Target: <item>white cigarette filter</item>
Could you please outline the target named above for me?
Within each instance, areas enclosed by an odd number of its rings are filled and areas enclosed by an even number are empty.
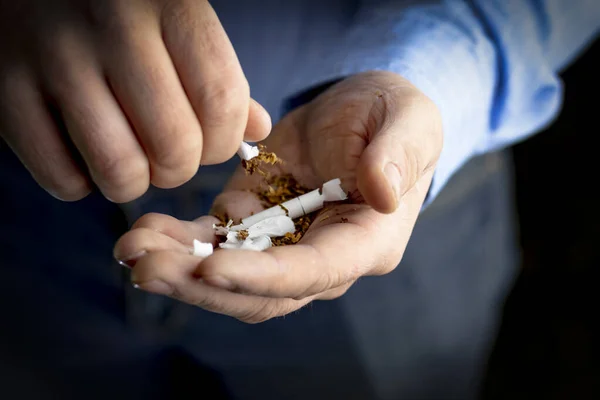
[[[238,156],[243,160],[247,161],[259,155],[259,150],[257,146],[253,146],[243,141],[242,142],[237,152]]]
[[[272,217],[286,215],[292,219],[302,216],[323,208],[325,202],[342,201],[347,199],[346,193],[341,189],[341,180],[336,178],[325,183],[321,189],[317,189],[305,194],[285,202],[280,205],[275,206],[243,219],[242,220],[242,227],[250,227],[262,220]],[[239,225],[231,228],[239,229]]]
[[[202,257],[206,257],[210,256],[213,252],[213,245],[210,243],[206,243],[198,241],[199,240],[194,239],[193,242],[193,255],[195,256]]]

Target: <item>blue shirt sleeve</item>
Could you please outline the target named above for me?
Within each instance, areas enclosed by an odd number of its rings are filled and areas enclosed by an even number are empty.
[[[600,0],[535,0],[405,1],[363,0],[343,44],[324,62],[313,84],[369,70],[389,70],[399,73],[420,89],[437,104],[442,114],[444,130],[444,145],[427,201],[433,200],[451,177],[467,160],[476,155],[501,148],[523,139],[547,126],[559,114],[562,98],[562,88],[559,73],[595,39],[600,27]]]

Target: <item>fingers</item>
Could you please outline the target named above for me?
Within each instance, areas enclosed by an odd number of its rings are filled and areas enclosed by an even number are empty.
[[[6,74],[1,81],[0,94],[0,132],[6,141],[30,172],[35,180],[46,190],[55,197],[67,201],[75,201],[84,197],[92,190],[84,173],[80,170],[63,140],[53,119],[49,113],[43,98],[31,76],[24,71],[14,73]]]
[[[429,185],[433,173],[431,169],[406,193],[396,211],[387,215],[376,212],[366,205],[341,205],[330,209],[318,217],[299,243],[291,246],[275,247],[263,252],[244,251],[240,250],[218,251],[200,263],[194,274],[210,285],[235,292],[275,298],[292,298],[298,300],[316,296],[326,299],[340,296],[359,276],[380,275],[391,272],[401,260],[426,193],[422,188]]]
[[[141,258],[132,271],[131,281],[140,289],[159,294],[166,295],[213,312],[228,315],[249,323],[259,323],[278,316],[285,315],[302,307],[310,302],[313,298],[307,298],[300,301],[289,299],[272,299],[254,296],[250,296],[234,293],[211,286],[194,277],[193,272],[202,260],[197,257],[175,252],[162,251],[149,254]]]
[[[194,176],[201,162],[208,164],[223,162],[234,155],[242,139],[260,140],[268,135],[271,125],[269,116],[263,108],[249,97],[249,88],[232,46],[217,17],[207,1],[182,0],[175,2],[161,2],[165,7],[152,7],[157,4],[111,2],[88,10],[93,31],[85,24],[60,24],[49,30],[48,38],[40,40],[41,48],[35,58],[39,60],[43,91],[56,102],[71,140],[87,165],[89,175],[106,197],[115,202],[127,202],[143,195],[150,183],[163,189],[182,185]],[[35,118],[28,120],[7,105],[3,135],[30,169],[37,180],[56,196],[70,200],[84,197],[90,186],[71,158],[67,146],[61,143],[56,128],[44,110],[43,101],[34,94],[19,94],[24,109],[37,107]],[[44,154],[44,161],[35,160],[39,154]]]
[[[113,46],[109,60],[105,60],[108,81],[122,108],[131,122],[148,158],[150,166],[150,178],[153,185],[162,188],[172,188],[185,183],[195,175],[199,166],[202,153],[202,132],[195,114],[188,100],[161,36],[159,22],[140,18],[136,23],[136,29],[130,29],[122,35],[117,43],[106,43],[105,46]]]
[[[64,43],[57,52],[54,68],[50,68],[51,75],[47,75],[45,85],[60,109],[64,123],[72,141],[88,166],[89,174],[106,198],[119,203],[131,201],[145,193],[149,185],[149,168],[146,156],[119,105],[109,89],[101,71],[82,41],[73,37],[68,43]]]
[[[190,101],[200,122],[203,136],[202,165],[207,165],[226,161],[234,155],[243,139],[249,118],[249,110],[251,106],[249,87],[232,45],[229,40],[214,11],[207,1],[185,0],[170,3],[162,13],[162,28],[164,41]],[[252,123],[249,127],[249,136],[263,137],[267,135],[265,118],[257,105],[252,104]]]
[[[377,229],[385,232],[385,228],[376,220],[377,215],[366,209],[345,214],[341,210],[333,211],[329,218],[320,217],[306,234],[300,243],[292,246],[275,247],[263,252],[237,250],[216,252],[199,265],[196,274],[206,282],[221,288],[233,291],[271,297],[285,297],[302,299],[348,283],[365,274],[376,265],[387,264],[386,260],[379,259],[380,254],[390,254],[388,250],[388,240],[378,241],[374,240],[372,233]],[[342,220],[344,215],[348,215],[348,221]],[[347,205],[347,210],[352,210],[354,206]]]
[[[132,226],[131,230],[121,237],[117,242],[114,248],[113,255],[119,263],[132,267],[138,259],[148,253],[165,250],[170,250],[190,254],[193,248],[193,239],[216,245],[216,238],[211,224],[217,223],[217,219],[212,217],[203,217],[193,222],[179,220],[170,216],[156,213],[151,213],[143,216]]]
[[[169,236],[183,244],[192,247],[194,239],[204,242],[213,242],[214,238],[214,233],[212,225],[220,221],[216,218],[208,216],[202,217],[192,222],[179,220],[171,216],[157,213],[150,213],[143,216],[135,222],[131,229],[146,228]]]
[[[369,120],[377,121],[374,136],[361,155],[357,169],[357,186],[365,201],[379,212],[390,213],[396,210],[402,197],[418,182],[424,173],[435,166],[442,146],[442,131],[439,113],[431,101],[412,88],[402,87],[384,92],[375,99]]]
[[[251,98],[250,101],[250,106],[247,124],[244,136],[244,140],[256,142],[264,140],[269,134],[272,128],[272,121],[267,111],[255,100]]]
[[[148,253],[169,250],[184,253],[192,254],[193,249],[176,240],[169,236],[147,228],[140,228],[129,231],[121,237],[115,246],[114,255],[115,259],[121,264],[125,266],[132,267],[136,264],[138,259]]]

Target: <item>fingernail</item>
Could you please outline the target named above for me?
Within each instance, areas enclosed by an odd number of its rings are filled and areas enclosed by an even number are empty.
[[[400,189],[401,176],[398,167],[394,163],[390,162],[384,168],[384,173],[389,184],[393,191],[395,199],[395,204],[397,205],[401,196]]]
[[[65,200],[59,196],[56,192],[50,190],[46,190],[52,197],[62,202],[65,202]]]
[[[233,290],[235,287],[230,281],[225,278],[221,276],[215,275],[217,276],[208,276],[210,277],[203,276],[201,279],[202,282],[208,285],[226,290]]]
[[[134,255],[117,260],[120,265],[127,268],[133,268],[137,262],[140,258],[147,254],[148,253],[144,250],[143,250],[139,252],[134,254]]]
[[[146,282],[138,283],[134,283],[133,286],[134,288],[146,291],[152,293],[162,295],[171,295],[174,291],[172,287],[164,281],[158,280],[152,280]]]

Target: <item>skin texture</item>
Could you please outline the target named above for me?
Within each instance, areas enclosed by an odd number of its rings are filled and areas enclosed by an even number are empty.
[[[214,254],[204,259],[189,255],[193,239],[217,243],[211,227],[216,218],[203,216],[194,221],[180,221],[166,215],[154,214],[145,215],[116,243],[114,257],[133,266],[131,279],[140,289],[169,296],[211,311],[228,315],[249,323],[257,323],[292,312],[315,300],[333,299],[343,295],[359,277],[389,273],[399,264],[432,179],[433,172],[442,147],[442,132],[440,115],[433,103],[402,77],[388,72],[369,72],[351,77],[332,87],[310,103],[295,110],[274,127],[274,131],[264,143],[286,162],[272,172],[292,173],[302,184],[314,188],[333,178],[342,178],[343,189],[350,192],[355,204],[342,204],[325,208],[298,244],[258,252],[239,250],[216,250]],[[214,203],[215,212],[227,212],[232,218],[241,218],[261,209],[260,202],[249,190],[260,185],[260,175],[247,176],[240,168]]]
[[[270,118],[264,109],[250,97],[249,87],[230,41],[209,3],[203,0],[0,0],[0,135],[18,156],[39,184],[58,199],[72,201],[84,198],[96,185],[109,200],[120,203],[133,200],[145,193],[150,184],[163,188],[174,188],[194,177],[200,165],[224,162],[233,156],[242,139],[254,141],[265,139],[271,128]]]

